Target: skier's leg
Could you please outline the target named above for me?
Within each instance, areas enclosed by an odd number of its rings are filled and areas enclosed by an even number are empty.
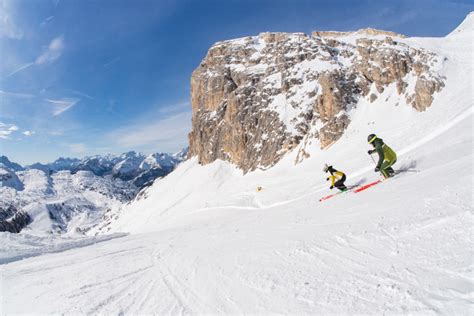
[[[392,166],[396,163],[397,160],[395,159],[390,161],[389,162],[389,163],[385,169],[391,177],[392,176],[395,174],[394,168],[393,170]]]
[[[342,178],[337,181],[336,181],[334,186],[340,190],[343,191],[347,190],[347,188],[344,183],[346,179],[346,176],[344,175],[343,174]]]
[[[347,188],[344,184],[338,183],[336,181],[335,186],[335,187],[339,189],[340,191],[344,191],[348,189]]]
[[[381,166],[380,171],[384,177],[384,178],[388,178],[394,175],[394,171],[392,167],[390,167],[396,163],[396,159],[394,160],[384,160],[384,161]]]
[[[386,179],[390,177],[390,174],[388,170],[386,169],[392,164],[390,164],[391,162],[387,160],[385,160],[382,164],[380,168],[380,171],[381,173],[384,177]]]

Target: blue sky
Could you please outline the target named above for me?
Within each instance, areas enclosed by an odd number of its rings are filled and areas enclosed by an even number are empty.
[[[88,155],[123,152],[133,150],[149,153],[158,151],[173,152],[187,145],[187,135],[191,127],[191,108],[189,102],[189,84],[191,73],[205,55],[210,46],[217,41],[256,34],[266,31],[301,32],[309,33],[314,30],[336,30],[345,31],[368,27],[390,30],[412,36],[444,36],[457,26],[474,7],[474,1],[451,0],[332,1],[274,0],[207,1],[203,0],[174,1],[154,0],[0,0],[0,153],[19,163],[48,162],[61,156],[80,157]]]

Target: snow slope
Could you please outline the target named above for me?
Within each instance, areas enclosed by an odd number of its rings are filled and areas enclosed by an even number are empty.
[[[408,38],[403,40],[424,47],[446,57],[441,73],[446,76],[446,88],[436,95],[433,105],[425,112],[419,113],[395,100],[389,88],[374,104],[360,102],[351,119],[352,123],[342,139],[323,152],[314,144],[310,158],[295,166],[293,153],[269,170],[252,172],[244,176],[233,166],[219,161],[203,167],[194,159],[184,162],[175,171],[146,190],[109,226],[112,231],[132,232],[131,235],[60,253],[48,254],[0,265],[2,279],[0,313],[88,313],[231,314],[282,313],[286,314],[321,313],[361,313],[472,314],[474,297],[473,270],[473,106],[471,80],[472,74],[472,13],[461,31],[444,38]],[[368,156],[366,138],[369,132],[377,132],[399,155],[396,169],[416,169],[420,172],[407,172],[360,193],[345,193],[320,203],[319,198],[330,193],[321,168],[326,161],[349,174],[347,184],[361,184],[377,179],[372,162]],[[256,186],[264,188],[257,193]]]

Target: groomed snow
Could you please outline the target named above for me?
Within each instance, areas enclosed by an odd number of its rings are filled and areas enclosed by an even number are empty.
[[[220,161],[201,167],[194,158],[182,164],[173,173],[158,181],[127,208],[113,224],[112,232],[130,232],[131,235],[64,252],[43,255],[0,265],[2,279],[0,314],[26,313],[175,314],[317,314],[342,313],[471,314],[473,297],[473,162],[473,100],[470,82],[473,72],[471,54],[472,36],[457,36],[466,40],[438,39],[404,39],[448,57],[442,70],[447,78],[446,87],[437,95],[431,108],[422,113],[392,99],[389,88],[373,104],[362,100],[352,115],[351,124],[342,139],[324,152],[312,145],[310,158],[295,166],[296,151],[268,171],[257,171],[244,176],[233,166]],[[366,183],[378,178],[367,152],[366,136],[375,131],[400,155],[395,169],[406,168],[413,170],[360,193],[345,193],[320,203],[319,198],[330,193],[321,165],[327,162],[348,173],[348,184]]]

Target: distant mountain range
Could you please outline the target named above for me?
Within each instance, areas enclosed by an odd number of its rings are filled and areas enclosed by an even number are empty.
[[[67,170],[74,174],[80,171],[91,171],[94,175],[101,176],[110,175],[125,181],[130,181],[139,188],[148,185],[155,179],[166,175],[174,169],[176,165],[185,159],[188,149],[186,148],[174,154],[162,153],[155,153],[147,155],[133,151],[127,152],[117,156],[116,155],[92,156],[81,159],[73,158],[60,158],[48,164],[36,163],[25,166],[12,162],[5,156],[0,156],[0,166],[14,172],[19,171],[35,169],[41,170],[48,174],[51,174],[60,171]]]
[[[124,204],[133,199],[142,188],[151,184],[156,179],[165,176],[187,157],[187,148],[175,154],[157,153],[146,155],[132,151],[117,156],[113,155],[87,157],[82,159],[70,158],[60,158],[48,164],[37,163],[26,166],[10,161],[7,156],[0,156],[0,231],[18,232],[26,226],[44,231],[59,232],[86,231],[101,221],[104,216],[113,209],[117,211]]]

